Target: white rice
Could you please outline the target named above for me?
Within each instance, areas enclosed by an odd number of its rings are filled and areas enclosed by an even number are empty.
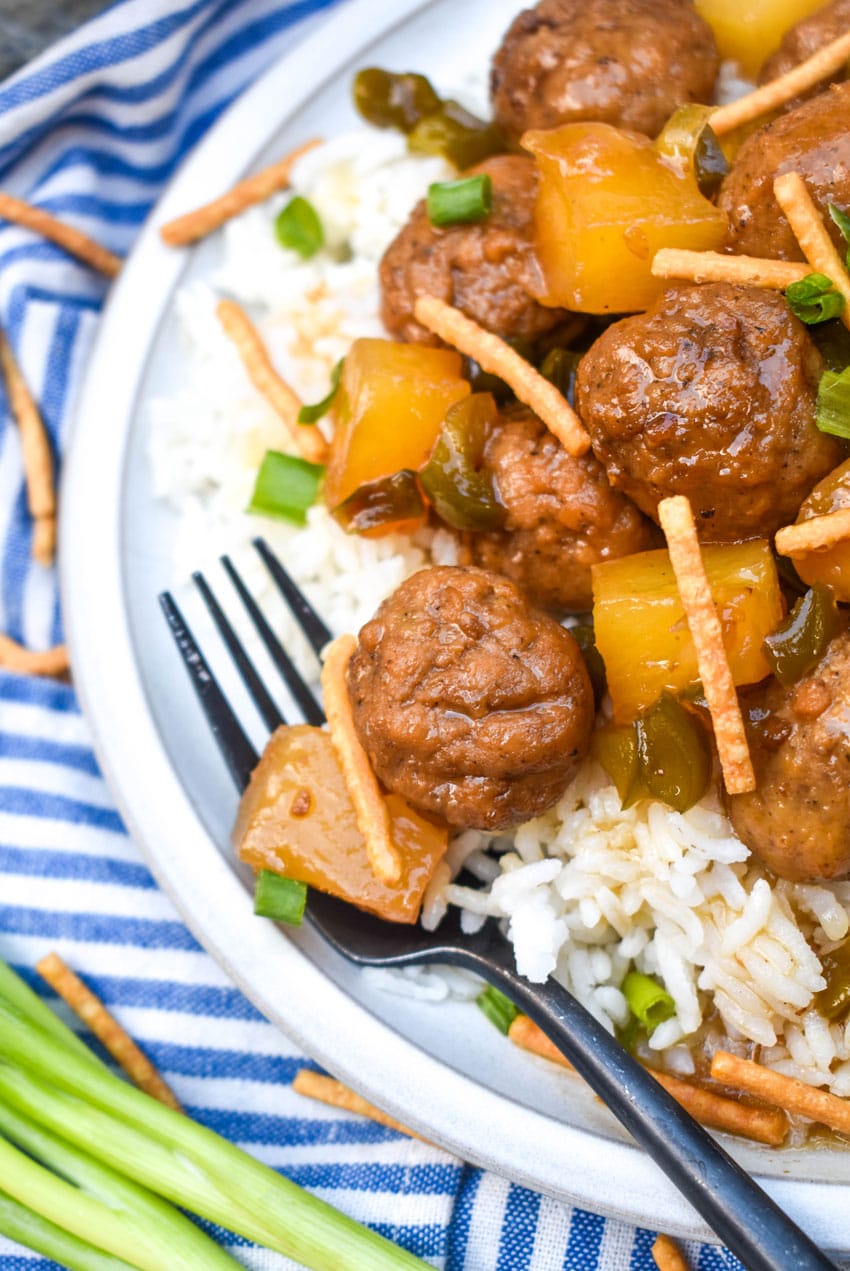
[[[681,814],[647,800],[626,811],[601,769],[589,761],[556,809],[498,841],[474,831],[457,835],[424,900],[423,923],[433,929],[451,904],[462,908],[464,929],[472,932],[491,914],[502,921],[514,945],[518,968],[533,982],[556,976],[610,1029],[625,1023],[629,1012],[620,987],[630,966],[661,979],[675,1003],[675,1015],[653,1033],[650,1044],[673,1072],[693,1071],[692,1055],[683,1042],[703,1026],[712,1004],[717,1013],[708,1043],[736,1047],[810,1083],[850,1095],[850,1025],[828,1025],[811,1006],[824,984],[819,955],[850,931],[850,883],[821,886],[768,883],[712,798]],[[312,508],[304,530],[243,514],[265,449],[281,446],[280,423],[251,387],[214,314],[217,297],[225,292],[250,308],[276,363],[306,401],[324,396],[331,368],[357,336],[384,335],[378,316],[377,261],[429,183],[448,174],[441,160],[408,157],[401,137],[367,130],[338,138],[305,156],[294,172],[293,186],[316,206],[326,230],[328,246],[308,264],[280,248],[273,235],[274,204],[252,209],[224,229],[222,264],[210,284],[194,283],[179,294],[177,307],[186,360],[185,384],[176,394],[151,405],[150,454],[155,490],[178,513],[174,553],[175,578],[180,581],[223,551],[237,552],[259,531],[268,537],[335,632],[356,631],[406,576],[430,562],[453,562],[453,538],[443,532],[368,540],[344,534],[323,507]],[[470,980],[458,973],[417,970],[403,980],[403,991],[433,999],[471,994]],[[276,610],[282,638],[297,646],[294,625]],[[399,975],[372,971],[372,979],[398,992]],[[482,885],[480,890],[454,882],[463,867]]]

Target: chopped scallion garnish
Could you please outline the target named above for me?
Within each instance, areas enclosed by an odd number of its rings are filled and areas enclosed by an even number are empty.
[[[298,423],[304,425],[314,424],[329,411],[338,392],[343,367],[344,359],[340,359],[333,368],[331,375],[331,388],[327,395],[317,403],[310,405],[301,406],[297,419]]]
[[[828,370],[824,371],[819,382],[815,422],[821,431],[850,441],[850,366],[840,373]]]
[[[301,525],[306,524],[306,510],[315,503],[325,468],[321,465],[313,464],[300,457],[268,450],[263,460],[258,473],[252,497],[247,510],[251,513],[267,515],[289,520]]]
[[[476,1003],[491,1023],[495,1025],[502,1033],[507,1035],[511,1024],[519,1013],[518,1009],[508,997],[492,986],[487,986],[476,999]]]
[[[434,183],[429,186],[427,197],[427,211],[431,223],[436,226],[478,221],[489,215],[492,205],[492,181],[489,175],[480,174],[475,176],[442,183]]]
[[[831,218],[840,231],[846,243],[850,244],[850,214],[840,209],[835,204],[829,204],[828,209]],[[845,258],[845,262],[850,269],[850,251],[848,251]]]
[[[622,990],[630,1010],[636,1018],[650,1033],[659,1025],[675,1014],[675,1003],[670,994],[653,978],[637,971],[631,971],[626,976],[622,985]]]
[[[821,273],[811,273],[801,280],[788,286],[785,293],[788,304],[795,316],[807,325],[814,325],[836,317],[843,311],[845,303],[844,297],[835,288],[831,279]]]
[[[280,245],[296,252],[305,260],[315,255],[324,244],[324,233],[321,221],[314,207],[307,200],[300,196],[295,196],[280,212],[275,223],[275,232]]]
[[[256,915],[293,925],[301,925],[307,898],[307,885],[294,879],[288,878],[268,870],[260,870],[257,876],[255,888],[254,911]]]

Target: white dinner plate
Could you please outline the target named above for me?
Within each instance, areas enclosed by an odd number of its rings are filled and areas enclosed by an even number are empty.
[[[182,375],[173,303],[176,288],[213,270],[221,248],[215,236],[190,252],[169,250],[160,243],[157,226],[214,195],[311,135],[329,136],[356,123],[348,95],[354,70],[368,64],[424,71],[442,88],[463,81],[469,49],[494,48],[519,4],[505,0],[350,0],[243,95],[184,163],[147,224],[109,297],[79,407],[64,477],[61,536],[64,613],[78,689],[101,763],[131,834],[195,935],[261,1012],[334,1073],[405,1123],[462,1157],[555,1197],[674,1234],[711,1239],[711,1233],[656,1167],[636,1149],[577,1079],[510,1046],[474,1007],[459,1003],[430,1004],[379,993],[307,928],[291,936],[252,915],[252,893],[228,846],[237,798],[168,636],[155,598],[171,580],[171,514],[153,498],[146,452],[147,402],[176,388]],[[850,1153],[826,1149],[773,1152],[734,1143],[730,1149],[824,1248],[850,1250]]]

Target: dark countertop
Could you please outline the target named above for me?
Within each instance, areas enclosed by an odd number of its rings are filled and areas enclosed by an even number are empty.
[[[0,79],[7,77],[21,65],[35,57],[43,49],[80,25],[90,17],[107,7],[107,0],[0,0]]]

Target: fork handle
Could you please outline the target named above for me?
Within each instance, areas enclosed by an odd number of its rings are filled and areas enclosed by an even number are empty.
[[[513,969],[513,954],[505,942],[499,941],[505,952],[490,947],[485,958],[461,949],[452,960],[471,968],[511,998],[549,1037],[633,1137],[659,1165],[720,1238],[749,1271],[836,1271],[836,1266],[727,1153],[609,1033],[566,989],[552,979],[542,985],[531,985]]]

